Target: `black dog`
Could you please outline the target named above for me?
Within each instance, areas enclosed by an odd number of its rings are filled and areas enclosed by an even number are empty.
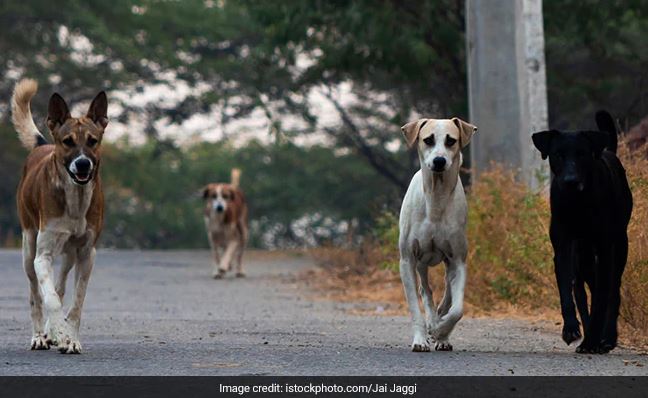
[[[627,227],[632,213],[632,196],[622,164],[616,155],[617,143],[617,130],[611,115],[603,110],[596,113],[596,120],[599,131],[586,131],[564,132],[553,130],[535,133],[532,137],[534,144],[545,160],[548,156],[552,177],[550,194],[551,214],[550,236],[554,252],[555,272],[560,296],[562,317],[564,322],[562,338],[568,345],[581,337],[580,328],[574,304],[575,299],[583,326],[584,339],[575,351],[581,353],[606,353],[615,348],[617,343],[617,320],[619,312],[621,279],[627,259],[628,249]],[[584,283],[588,285],[591,295],[591,312],[589,308]]]

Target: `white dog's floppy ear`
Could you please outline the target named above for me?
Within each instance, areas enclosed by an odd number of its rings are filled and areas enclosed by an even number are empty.
[[[406,140],[408,148],[412,148],[417,140],[421,128],[427,123],[428,119],[418,119],[420,120],[410,122],[401,127],[401,130]]]
[[[473,135],[477,132],[478,128],[475,126],[460,119],[454,116],[451,120],[455,123],[460,132],[460,142],[461,148],[466,147],[469,143]]]

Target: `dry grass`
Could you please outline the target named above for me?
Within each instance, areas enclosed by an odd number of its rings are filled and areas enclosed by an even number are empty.
[[[553,272],[552,250],[548,237],[550,214],[548,200],[543,194],[533,193],[517,181],[513,172],[496,165],[488,171],[481,174],[469,193],[468,239],[470,247],[468,263],[469,269],[468,285],[466,289],[466,313],[470,316],[512,316],[530,319],[560,320],[558,295]],[[312,254],[323,267],[308,279],[314,280],[328,298],[339,300],[373,303],[385,314],[405,313],[405,303],[398,273],[398,227],[395,215],[385,214],[380,217],[375,235],[357,249],[322,248],[313,250]],[[626,168],[634,198],[633,216],[629,227],[630,245],[629,258],[623,280],[621,316],[620,322],[622,343],[645,348],[648,344],[648,276],[648,159],[630,154],[622,144],[618,153]],[[437,301],[442,293],[443,268],[439,266],[431,272],[430,279]]]
[[[625,145],[620,145],[619,155],[625,167],[633,195],[634,204],[631,222],[628,229],[629,241],[629,253],[628,260],[624,274],[622,288],[621,325],[627,339],[634,344],[648,345],[648,283],[648,157],[644,155],[648,152],[648,148],[630,153]]]

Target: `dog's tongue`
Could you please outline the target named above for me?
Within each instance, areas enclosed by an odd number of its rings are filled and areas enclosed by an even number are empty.
[[[75,176],[77,180],[81,181],[85,181],[88,180],[89,176],[89,174],[76,174]]]

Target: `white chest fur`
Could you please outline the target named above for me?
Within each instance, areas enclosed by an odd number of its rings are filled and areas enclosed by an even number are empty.
[[[65,197],[65,209],[62,217],[50,220],[46,226],[46,230],[53,231],[71,236],[78,237],[85,235],[87,231],[87,225],[86,216],[90,206],[94,189],[94,183],[90,181],[87,185],[81,186],[70,183],[63,184],[63,189]]]

